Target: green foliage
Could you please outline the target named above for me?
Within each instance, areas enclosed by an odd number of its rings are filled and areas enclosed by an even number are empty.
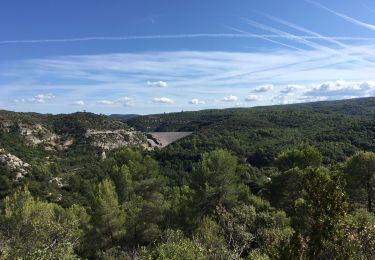
[[[293,231],[289,225],[289,221],[284,212],[278,211],[271,207],[269,203],[253,195],[249,202],[249,205],[241,204],[229,211],[224,208],[218,208],[217,212],[219,221],[219,223],[224,229],[225,236],[230,249],[232,257],[237,258],[252,249],[258,249],[271,258],[279,258],[283,246],[288,243]]]
[[[375,217],[373,214],[369,213],[364,210],[359,210],[351,214],[348,214],[339,224],[337,247],[336,245],[335,251],[339,253],[339,258],[366,259],[371,259],[375,254]]]
[[[331,172],[327,169],[323,168],[318,168],[314,169],[308,169],[306,176],[302,198],[296,201],[297,213],[294,219],[294,227],[298,233],[302,235],[303,243],[307,243],[307,256],[313,259],[325,257],[330,244],[334,241],[337,225],[340,221],[347,213],[348,207],[346,200],[346,195],[343,189],[343,184],[340,175],[335,172]]]
[[[193,135],[182,139],[162,149],[147,151],[139,149],[120,149],[106,152],[106,159],[101,159],[102,150],[91,146],[85,134],[88,129],[127,129],[128,125],[101,115],[79,113],[68,115],[45,115],[0,111],[0,146],[31,165],[25,178],[15,180],[16,170],[12,170],[4,163],[0,165],[0,259],[122,259],[371,259],[375,252],[375,222],[373,214],[374,178],[375,124],[373,119],[375,103],[373,98],[347,101],[282,106],[175,113],[130,118],[127,122],[138,129],[153,131],[163,130],[194,131]],[[76,142],[66,150],[45,150],[42,145],[32,146],[20,133],[23,124],[30,125],[40,124],[49,131],[59,134],[64,141],[74,137]],[[17,188],[28,185],[30,191]]]
[[[375,153],[371,152],[359,152],[355,154],[355,155],[348,159],[346,169],[346,178],[348,186],[348,192],[352,200],[360,205],[366,205],[369,212],[373,212],[373,202],[375,198]]]
[[[291,215],[295,213],[294,207],[295,201],[301,197],[304,183],[304,172],[298,168],[294,168],[271,176],[271,180],[266,186],[268,190],[267,195],[272,205],[274,205]]]
[[[112,169],[112,173],[110,174],[115,182],[118,193],[123,204],[123,208],[127,216],[126,226],[127,230],[126,240],[129,245],[146,244],[155,240],[161,232],[160,226],[165,219],[165,212],[169,209],[170,205],[164,196],[165,179],[159,174],[159,166],[157,162],[149,156],[143,156],[140,152],[129,149],[125,149],[115,153],[114,157],[116,161]]]
[[[258,167],[272,166],[276,155],[301,143],[306,142],[316,147],[322,154],[326,163],[342,162],[356,151],[360,150],[375,151],[375,124],[373,120],[375,98],[351,100],[280,106],[215,110],[211,110],[143,116],[132,118],[126,121],[131,126],[143,131],[194,131],[194,134],[167,147],[156,154],[162,161],[175,162],[179,160],[193,160],[198,157],[200,153],[206,152],[217,148],[222,148],[233,152],[241,158],[246,158],[251,165]]]
[[[220,225],[211,218],[206,216],[202,220],[195,231],[195,237],[206,249],[208,255],[213,259],[220,259],[229,258],[229,252],[227,242],[225,239],[225,232],[222,226]]]
[[[83,228],[87,224],[88,218],[85,210],[79,206],[74,206],[68,209],[64,209],[55,204],[41,201],[33,198],[27,188],[17,190],[13,195],[5,197],[5,206],[0,218],[2,243],[1,256],[5,258],[16,259],[77,259],[73,249],[79,246],[79,239],[83,234]]]
[[[296,167],[300,169],[305,169],[308,167],[319,167],[322,162],[322,156],[317,149],[307,144],[303,144],[296,147],[297,148],[290,149],[280,154],[276,159],[276,164],[280,171],[286,171],[292,169]]]
[[[95,192],[95,196],[93,200],[92,207],[92,223],[95,230],[95,237],[101,241],[100,248],[109,248],[113,246],[126,234],[125,223],[125,214],[121,206],[118,201],[118,199],[115,188],[113,184],[110,180],[105,180],[99,184]]]
[[[195,181],[194,185],[197,185],[197,196],[196,200],[199,205],[201,213],[212,213],[215,208],[220,204],[227,205],[225,206],[233,205],[237,198],[237,185],[239,182],[239,177],[236,173],[237,163],[237,159],[227,151],[223,150],[216,150],[211,152],[203,154],[201,161],[195,165],[194,170]]]
[[[163,239],[164,241],[158,245],[156,247],[153,251],[147,253],[142,256],[146,259],[169,260],[186,260],[207,259],[205,248],[197,241],[186,238],[182,232],[178,230],[176,231],[170,230],[166,230]]]

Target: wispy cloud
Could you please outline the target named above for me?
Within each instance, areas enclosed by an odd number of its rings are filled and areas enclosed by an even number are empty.
[[[362,2],[361,1],[361,5],[369,11],[375,14],[375,9],[370,7],[366,4]]]
[[[375,30],[375,25],[367,23],[361,21],[346,15],[333,10],[317,2],[310,0],[304,0],[331,13],[351,23],[362,27],[367,29],[374,30]]]
[[[165,97],[162,97],[158,98],[154,98],[153,101],[154,103],[169,104],[173,104],[174,102],[174,100],[170,98]]]
[[[276,17],[265,13],[261,13],[269,19],[278,23],[285,25],[289,27],[316,37],[318,39],[324,40],[337,45],[341,47],[347,48],[348,46],[342,43],[335,39],[333,39],[330,37],[323,36],[323,35],[308,29],[301,26],[287,21]]]
[[[231,96],[225,97],[223,98],[222,101],[227,102],[236,102],[238,99],[238,97],[233,95],[229,95]]]
[[[252,90],[251,91],[251,92],[256,93],[262,93],[267,92],[273,89],[275,87],[271,84],[264,84],[266,85],[261,85],[257,87]]]
[[[164,88],[168,86],[168,83],[164,81],[158,81],[150,82],[152,81],[147,81],[147,85],[150,86],[152,86]]]
[[[100,105],[111,105],[115,104],[115,102],[111,100],[98,100],[96,103]]]
[[[55,98],[55,97],[52,93],[48,93],[46,94],[38,94],[30,98],[23,98],[17,99],[19,98],[14,99],[14,102],[17,103],[36,103],[40,104],[45,103]]]
[[[304,87],[300,85],[292,84],[290,84],[288,85],[279,92],[283,94],[288,94],[293,92],[299,89],[303,89]]]
[[[274,33],[281,36],[288,37],[293,40],[308,47],[318,50],[325,51],[330,51],[334,53],[340,53],[336,50],[330,48],[324,45],[313,42],[304,38],[298,37],[298,36],[288,32],[260,23],[257,22],[247,18],[241,18],[250,25],[256,28],[273,33]],[[318,37],[322,37],[320,36],[315,36]]]
[[[288,49],[247,52],[216,52],[194,51],[158,52],[66,56],[20,61],[9,64],[0,63],[0,69],[8,76],[2,76],[0,83],[2,93],[0,100],[6,109],[30,109],[28,99],[35,98],[41,93],[52,93],[59,97],[51,102],[39,103],[46,107],[46,111],[50,111],[51,107],[59,111],[73,110],[76,106],[66,106],[80,99],[84,100],[86,110],[112,113],[114,108],[118,111],[144,113],[194,109],[191,104],[205,102],[205,106],[216,108],[231,106],[235,103],[247,101],[244,105],[252,105],[251,100],[261,105],[290,102],[301,102],[305,100],[328,99],[332,98],[339,99],[348,95],[342,92],[335,95],[312,95],[312,90],[326,82],[334,82],[340,79],[350,82],[370,82],[374,80],[375,65],[362,62],[362,58],[375,51],[375,46],[360,46],[336,47],[339,51],[359,58],[354,60],[344,55],[333,55],[330,51],[314,50],[293,51]],[[161,79],[174,87],[158,88],[150,88],[147,84],[148,79]],[[252,91],[251,86],[259,92],[253,92],[254,96],[267,90],[267,94],[258,98],[250,95]],[[356,96],[372,95],[371,91],[356,93]],[[297,85],[301,87],[295,88],[287,85]],[[17,98],[20,103],[11,102]],[[263,86],[273,84],[273,88]],[[51,81],[55,84],[45,84]]]
[[[257,95],[250,95],[246,97],[245,100],[245,101],[250,102],[255,101],[259,101],[262,99]]]
[[[245,38],[282,39],[292,39],[298,36],[285,36],[274,34],[260,34],[244,33],[211,33],[189,34],[179,34],[157,35],[149,35],[127,36],[105,36],[70,38],[44,39],[32,39],[10,40],[1,40],[0,43],[2,45],[19,44],[36,44],[59,43],[79,42],[92,41],[124,41],[147,40],[161,40],[176,39],[199,38]],[[342,36],[337,37],[332,37],[332,39],[340,40],[357,41],[370,41],[375,39],[374,37],[360,37]],[[322,37],[312,36],[306,35],[302,35],[297,38],[308,39],[322,39]]]
[[[345,49],[351,47],[348,45],[343,43],[338,39],[337,39],[330,37],[324,36],[321,34],[296,24],[287,21],[273,16],[265,13],[261,13],[265,16],[271,20],[281,24],[310,35],[317,37],[320,39],[338,46]],[[375,63],[371,61],[366,57],[356,57],[343,52],[341,52],[341,54],[354,59],[359,60],[366,61],[364,62],[375,64]],[[367,53],[369,58],[374,57],[374,53]]]
[[[207,103],[203,100],[201,100],[199,99],[195,98],[191,100],[190,99],[189,104],[196,105],[203,105]]]
[[[127,106],[131,105],[134,101],[134,99],[126,96],[125,97],[115,98],[117,99],[105,100],[100,100],[96,101],[97,104],[102,105],[106,105]]]
[[[302,51],[302,49],[296,47],[291,45],[287,44],[271,39],[271,37],[269,37],[262,35],[256,35],[243,30],[238,29],[233,27],[227,26],[226,26],[227,28],[237,32],[239,32],[245,35],[247,35],[254,36],[254,37],[262,39],[272,43],[295,50]]]
[[[78,101],[73,102],[73,105],[78,106],[84,106],[85,104],[86,103],[82,100],[78,100]]]

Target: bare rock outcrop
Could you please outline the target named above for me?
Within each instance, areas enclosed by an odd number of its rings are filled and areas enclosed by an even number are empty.
[[[146,137],[143,133],[130,129],[106,130],[102,130],[88,129],[86,133],[85,137],[91,140],[91,144],[104,150],[110,150],[125,147],[129,147],[140,146],[144,145],[147,141]]]
[[[15,179],[23,178],[26,174],[27,175],[30,169],[30,165],[28,163],[24,162],[19,158],[16,156],[6,152],[5,150],[0,148],[0,163],[6,166],[11,172],[15,173]]]

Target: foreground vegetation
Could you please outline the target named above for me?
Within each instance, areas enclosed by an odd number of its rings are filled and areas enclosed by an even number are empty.
[[[241,259],[334,259],[371,259],[375,252],[375,217],[373,213],[375,165],[375,153],[358,152],[343,164],[322,166],[322,157],[316,149],[305,143],[295,148],[281,153],[275,160],[277,168],[267,175],[260,170],[239,162],[237,158],[229,152],[221,149],[202,154],[201,159],[192,166],[192,171],[182,185],[175,185],[180,176],[169,177],[162,172],[157,161],[139,151],[128,149],[116,151],[105,161],[105,172],[97,185],[92,181],[79,180],[76,186],[71,185],[66,192],[76,195],[77,199],[55,203],[33,197],[26,186],[17,188],[15,192],[3,199],[0,220],[1,258],[6,259],[73,259],[77,257],[108,259]],[[255,195],[251,190],[255,186],[263,186]]]
[[[14,131],[0,133],[0,145],[31,164],[29,172],[24,178],[14,179],[14,173],[0,163],[0,259],[260,259],[372,259],[375,254],[375,156],[374,99],[283,107],[179,113],[129,119],[128,124],[142,130],[195,130],[194,134],[161,150],[147,151],[136,148],[115,149],[102,158],[100,150],[85,142],[62,151],[47,151],[39,146],[30,146]],[[84,133],[86,123],[91,128],[100,128],[94,114],[88,122],[84,114],[76,114],[73,118],[62,121],[64,125],[73,123]],[[106,122],[117,123],[100,116]],[[48,123],[52,116],[44,116]],[[56,131],[62,128],[55,124]],[[77,134],[74,130],[69,135]]]

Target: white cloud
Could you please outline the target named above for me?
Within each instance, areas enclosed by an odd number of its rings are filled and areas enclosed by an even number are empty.
[[[245,100],[245,101],[249,102],[254,101],[260,101],[261,99],[259,96],[255,95],[250,95],[246,97]]]
[[[158,81],[150,82],[152,81],[147,81],[147,85],[149,86],[153,86],[157,87],[164,88],[168,86],[168,83],[164,81]]]
[[[325,101],[329,98],[322,96],[324,97],[316,97],[304,96],[300,96],[302,97],[298,97],[296,103],[314,102],[321,101]]]
[[[202,105],[206,103],[205,101],[201,100],[194,98],[196,99],[191,99],[193,100],[189,101],[190,104],[197,105]]]
[[[27,102],[26,99],[22,98],[20,99],[14,99],[14,102],[17,103],[23,103]]]
[[[225,97],[223,98],[222,101],[227,102],[236,102],[238,99],[238,97],[233,95],[229,95],[231,96]]]
[[[305,93],[306,96],[311,96],[320,97],[322,96],[329,97],[332,99],[338,98],[353,97],[362,97],[371,96],[375,94],[375,81],[351,82],[346,81],[342,80],[337,80],[339,81],[334,81],[326,82],[317,86],[310,90]]]
[[[59,99],[49,108],[39,107],[47,111],[62,112],[72,101],[87,98],[98,100],[106,100],[115,106],[119,107],[126,104],[126,99],[121,103],[118,99],[124,93],[135,98],[133,112],[149,113],[178,110],[182,108],[178,105],[163,107],[152,103],[153,97],[181,97],[186,105],[191,100],[199,97],[199,100],[212,100],[211,106],[219,108],[226,107],[222,99],[232,93],[240,98],[233,102],[228,96],[225,100],[233,105],[240,100],[245,103],[245,99],[249,94],[260,95],[259,105],[269,105],[278,102],[271,97],[281,94],[291,94],[283,99],[298,101],[298,97],[341,99],[345,97],[375,95],[371,82],[374,78],[374,58],[375,46],[369,45],[361,45],[355,44],[345,47],[338,46],[337,50],[348,55],[339,55],[324,49],[315,50],[310,48],[299,52],[282,49],[264,51],[242,52],[183,51],[130,53],[94,55],[77,55],[18,61],[11,64],[0,64],[0,70],[7,83],[0,83],[1,95],[0,100],[6,109],[13,109],[16,102],[20,107],[30,101],[28,96],[21,96],[26,89],[29,93],[59,93]],[[345,90],[334,90],[332,83],[327,88],[319,87],[325,82],[335,82],[336,79],[342,79],[351,84],[355,83],[355,88],[346,87]],[[149,79],[161,79],[167,82],[173,82],[173,89],[169,84],[166,88],[144,87]],[[250,92],[252,87],[259,91],[264,91],[270,88],[263,85],[273,83],[273,89],[266,92]],[[33,102],[41,102],[52,103],[41,97],[33,98]],[[45,82],[65,82],[59,86],[43,84]],[[295,89],[287,84],[298,84],[301,88]],[[99,106],[95,111],[102,112],[107,108]],[[358,86],[366,80],[368,85]],[[28,81],[19,81],[20,77]],[[155,90],[160,92],[155,95]]]
[[[110,100],[100,100],[96,102],[97,104],[104,105],[111,105],[115,104],[115,102]]]
[[[290,84],[288,85],[283,89],[280,92],[280,93],[287,94],[291,93],[297,90],[303,89],[303,86],[299,85]]]
[[[170,104],[174,103],[174,100],[171,99],[166,97],[162,97],[160,98],[154,98],[153,101],[155,103]]]
[[[273,89],[275,87],[271,84],[264,84],[266,85],[261,85],[252,90],[251,92],[256,93],[260,93],[267,92]]]
[[[116,100],[115,103],[122,104],[120,105],[126,106],[130,106],[134,103],[134,99],[130,97],[125,96],[123,97],[122,97]]]
[[[104,105],[117,105],[128,106],[133,104],[134,100],[134,99],[130,97],[129,97],[126,96],[115,99],[107,100],[100,100],[96,102],[97,104]]]
[[[85,104],[86,103],[82,100],[77,100],[79,101],[75,101],[73,104],[73,105],[80,106],[84,106]]]
[[[40,94],[36,95],[32,98],[31,98],[26,101],[33,103],[45,103],[50,100],[55,98],[55,96],[53,94],[49,93],[47,94]]]

